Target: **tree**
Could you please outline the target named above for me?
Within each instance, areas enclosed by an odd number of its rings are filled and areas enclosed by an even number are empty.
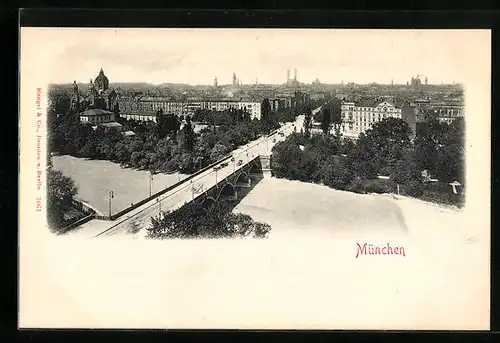
[[[395,167],[392,171],[390,177],[393,181],[399,184],[407,186],[407,191],[408,195],[413,196],[420,196],[423,191],[423,182],[424,180],[420,169],[419,169],[417,160],[413,148],[408,153],[395,164]]]
[[[305,112],[304,128],[304,132],[306,137],[310,137],[310,129],[312,117],[312,111],[309,107]]]
[[[331,115],[331,120],[333,124],[335,133],[335,136],[338,137],[340,136],[341,127],[342,123],[341,108],[341,101],[335,98],[330,101]]]
[[[48,91],[48,104],[47,115],[50,117],[55,117],[58,115],[62,114],[64,115],[69,113],[71,102],[71,95],[69,91],[63,88],[56,86],[51,86]]]
[[[242,237],[252,235],[256,238],[265,238],[271,230],[270,225],[253,221],[248,215],[238,214],[233,214],[229,206],[222,202],[217,202],[211,208],[205,209],[201,203],[195,202],[191,202],[180,208],[174,211],[165,213],[161,218],[152,218],[150,227],[148,227],[148,237],[155,239],[182,238],[221,238]]]
[[[211,162],[215,162],[218,161],[230,152],[231,150],[229,146],[219,143],[218,143],[211,149],[210,154],[210,158]]]
[[[268,133],[269,133],[270,129],[270,124],[271,106],[268,98],[264,98],[261,104],[261,121],[263,129],[263,132]]]
[[[47,193],[48,218],[49,226],[53,232],[61,233],[65,225],[64,213],[68,211],[72,205],[73,198],[77,193],[77,189],[72,179],[63,175],[61,172],[53,169],[50,157],[49,159],[49,164],[47,170]]]
[[[324,184],[330,187],[341,190],[347,189],[347,188],[354,179],[354,171],[350,167],[348,163],[347,158],[340,156],[329,156],[325,162],[322,166],[321,171],[322,180]]]
[[[322,109],[321,126],[322,130],[325,135],[328,135],[330,130],[331,120],[331,113],[330,108],[326,107]]]
[[[186,123],[183,129],[184,131],[184,147],[189,151],[193,151],[195,139],[195,134],[192,125],[190,116],[186,116]]]
[[[286,178],[294,180],[303,178],[301,174],[300,165],[303,158],[303,151],[299,147],[296,140],[292,138],[278,143],[273,147],[271,159],[271,168],[275,177],[280,178]]]
[[[408,153],[411,145],[410,134],[411,136],[411,130],[406,122],[400,119],[394,118],[389,118],[374,124],[371,129],[367,130],[363,139],[358,139],[358,145],[362,145],[361,150],[365,152],[363,158],[370,159],[377,173],[382,173],[386,176],[391,171],[395,163]]]
[[[429,121],[417,124],[417,132],[414,144],[417,147],[416,152],[416,158],[418,165],[421,170],[428,170],[432,176],[437,176],[438,172],[439,157],[438,154],[441,146],[444,144],[445,134],[448,128],[446,124],[443,124],[436,120],[432,119]]]

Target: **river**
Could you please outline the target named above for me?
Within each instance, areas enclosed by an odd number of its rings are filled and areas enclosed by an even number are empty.
[[[109,192],[113,191],[114,196],[111,201],[112,213],[116,213],[145,198],[150,195],[150,185],[153,194],[180,181],[189,175],[176,173],[170,174],[155,174],[150,184],[150,171],[142,171],[129,168],[122,168],[119,164],[103,160],[91,160],[82,158],[78,158],[66,155],[61,156],[53,156],[52,160],[54,168],[60,171],[65,175],[71,177],[75,182],[78,189],[77,198],[88,203],[100,212],[107,215],[109,210]]]

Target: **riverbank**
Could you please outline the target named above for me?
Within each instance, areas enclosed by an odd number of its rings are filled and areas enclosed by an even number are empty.
[[[52,157],[54,169],[61,171],[64,175],[72,178],[78,188],[78,193],[76,198],[84,201],[90,204],[99,212],[107,215],[109,211],[109,192],[113,190],[113,197],[111,200],[111,207],[112,213],[116,213],[150,196],[150,190],[153,194],[174,184],[188,177],[189,175],[177,173],[169,174],[156,173],[151,181],[151,175],[149,171],[131,169],[122,167],[118,164],[113,162],[102,160],[92,160],[65,155],[61,155]]]

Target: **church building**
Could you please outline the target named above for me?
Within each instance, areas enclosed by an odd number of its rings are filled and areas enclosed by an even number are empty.
[[[74,81],[73,90],[73,95],[71,105],[75,113],[77,113],[82,123],[88,122],[95,126],[100,125],[106,127],[113,127],[122,126],[114,121],[119,112],[118,95],[115,90],[109,88],[109,81],[101,67],[99,74],[94,81],[90,80],[87,92],[81,96],[76,81]]]
[[[118,113],[119,109],[118,100],[118,95],[115,90],[109,88],[109,81],[101,67],[99,74],[93,82],[91,78],[88,88],[88,91],[81,97],[76,81],[74,81],[73,89],[74,89],[72,100],[72,106],[75,112],[79,113],[84,110],[96,109]]]

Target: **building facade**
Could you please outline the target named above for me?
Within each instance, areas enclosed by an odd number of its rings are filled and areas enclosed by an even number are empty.
[[[152,122],[157,123],[158,121],[157,115],[154,113],[147,113],[143,112],[133,113],[128,112],[130,113],[121,113],[120,116],[121,118],[129,120],[141,121],[142,122],[147,122],[151,121]]]
[[[191,115],[197,110],[208,110],[223,111],[231,109],[240,109],[248,111],[253,119],[260,119],[261,115],[261,104],[258,100],[244,99],[199,99],[195,98],[181,99],[177,99],[158,97],[144,97],[140,98],[125,98],[120,100],[121,116],[124,118],[138,118],[142,116],[148,117],[149,114],[155,114],[161,109],[165,113],[172,113],[178,115]]]
[[[90,123],[93,125],[97,125],[106,123],[115,122],[115,114],[112,112],[99,109],[90,109],[85,111],[84,111],[79,114],[80,121],[83,123]]]
[[[414,107],[417,114],[417,122],[424,122],[432,119],[437,120],[442,123],[446,123],[450,124],[456,119],[464,116],[464,107],[462,101],[432,101],[428,99],[417,99],[409,103]]]
[[[394,103],[388,101],[376,102],[354,102],[344,101],[341,105],[341,113],[342,119],[341,132],[343,136],[351,138],[358,138],[361,133],[363,133],[372,127],[372,125],[387,118],[398,118],[402,119],[402,109],[397,107]]]

